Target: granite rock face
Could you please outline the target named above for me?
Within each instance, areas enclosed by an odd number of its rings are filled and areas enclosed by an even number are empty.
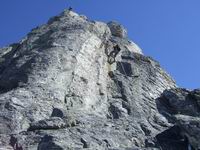
[[[32,30],[22,41],[0,49],[0,149],[29,150],[53,150],[83,149],[112,150],[151,149],[177,149],[197,148],[199,145],[198,130],[199,122],[199,111],[200,95],[199,90],[191,91],[178,88],[172,78],[160,67],[159,63],[149,57],[143,55],[141,49],[133,42],[127,38],[127,31],[123,26],[116,22],[103,23],[95,21],[91,21],[84,16],[75,13],[67,10],[61,14],[50,19],[47,24],[43,25]],[[171,136],[175,138],[174,146],[171,141]]]
[[[192,91],[186,90],[188,89],[174,88],[176,89],[172,89],[164,91],[160,98],[157,99],[157,105],[159,112],[165,116],[170,123],[174,124],[174,126],[165,133],[167,133],[171,132],[172,137],[171,138],[171,143],[169,139],[169,143],[174,145],[171,149],[176,149],[177,145],[182,145],[188,143],[188,148],[186,149],[200,149],[200,107],[199,103],[200,99],[199,94],[200,96],[200,90],[198,89]],[[160,139],[162,142],[162,135]],[[176,128],[176,132],[174,129],[172,128]],[[176,137],[175,139],[173,138]],[[186,148],[181,148],[184,149]]]

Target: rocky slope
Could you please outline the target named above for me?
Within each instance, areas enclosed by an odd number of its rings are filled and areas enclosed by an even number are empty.
[[[189,90],[177,88],[176,84],[166,72],[160,67],[159,63],[149,57],[143,55],[141,49],[134,43],[127,38],[127,32],[122,25],[115,22],[104,23],[95,21],[88,20],[86,16],[79,15],[71,11],[66,10],[58,16],[51,18],[48,23],[32,30],[22,41],[0,49],[0,149],[29,150],[76,150],[80,149],[101,150],[115,150],[148,149],[177,150],[198,149],[200,146],[200,121],[199,117],[200,113],[200,90],[189,91]]]

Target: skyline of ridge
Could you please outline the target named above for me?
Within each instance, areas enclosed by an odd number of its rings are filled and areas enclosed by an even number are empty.
[[[199,81],[200,71],[198,68],[200,61],[199,57],[200,53],[199,49],[200,47],[199,43],[200,35],[200,21],[197,19],[200,18],[200,9],[199,11],[200,2],[196,1],[190,2],[184,0],[182,1],[179,0],[175,1],[170,0],[167,2],[161,2],[157,0],[153,2],[147,2],[143,0],[139,1],[127,1],[125,2],[121,0],[117,1],[111,0],[109,2],[104,0],[100,1],[91,1],[85,2],[80,0],[72,1],[61,0],[57,2],[45,0],[41,1],[37,0],[28,2],[24,0],[16,1],[6,0],[8,1],[2,1],[0,7],[1,26],[0,31],[0,48],[18,41],[26,35],[31,29],[46,23],[50,17],[57,15],[65,9],[71,6],[75,12],[86,15],[89,19],[106,22],[111,20],[115,20],[122,24],[128,31],[129,38],[135,42],[143,51],[145,55],[149,55],[159,62],[164,69],[174,78],[178,85],[178,86],[191,89],[199,87]]]

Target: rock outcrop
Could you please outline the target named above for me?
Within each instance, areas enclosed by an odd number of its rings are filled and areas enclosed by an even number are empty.
[[[127,31],[123,26],[116,22],[103,23],[95,21],[91,21],[84,16],[80,15],[68,10],[58,16],[51,18],[48,23],[32,30],[21,42],[13,44],[7,47],[0,49],[0,149],[29,150],[50,150],[93,149],[104,150],[153,149],[169,150],[168,149],[178,150],[197,148],[199,147],[199,114],[200,94],[199,90],[191,91],[178,88],[172,78],[160,67],[159,63],[149,57],[143,55],[141,49],[134,43],[127,38]]]

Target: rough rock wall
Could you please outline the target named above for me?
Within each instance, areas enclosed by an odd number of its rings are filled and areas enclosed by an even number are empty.
[[[7,149],[22,150],[81,149],[107,149],[111,150],[118,149],[161,149],[168,148],[160,141],[160,134],[174,126],[175,123],[168,117],[162,113],[160,109],[162,105],[158,103],[162,92],[167,89],[176,88],[175,82],[171,78],[159,65],[160,64],[151,58],[143,55],[141,49],[134,43],[127,38],[127,31],[119,24],[115,22],[104,23],[88,20],[86,16],[79,15],[71,11],[66,10],[58,16],[51,18],[48,23],[34,29],[19,43],[13,44],[0,50],[0,148]]]

